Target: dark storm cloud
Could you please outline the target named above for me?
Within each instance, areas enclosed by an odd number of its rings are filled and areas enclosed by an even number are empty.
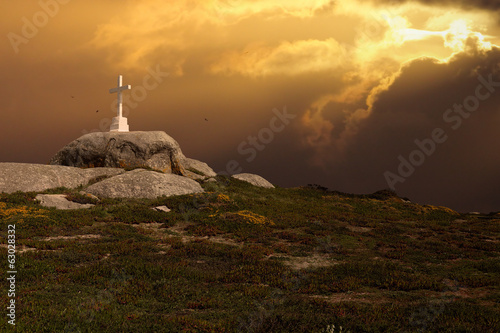
[[[476,8],[488,10],[499,11],[500,9],[500,2],[497,0],[381,0],[383,1],[377,0],[376,3],[400,4],[410,2],[419,2],[423,4],[430,5],[447,5],[455,7],[460,6],[465,9]]]
[[[443,204],[462,210],[486,210],[500,207],[500,198],[491,198],[488,193],[494,193],[499,181],[500,157],[495,151],[500,139],[500,68],[500,49],[495,47],[487,51],[481,51],[477,40],[469,39],[467,51],[457,54],[446,63],[432,58],[419,58],[405,65],[392,83],[375,97],[370,116],[359,125],[359,133],[349,142],[344,161],[337,171],[344,176],[335,182],[338,187],[356,187],[356,183],[363,184],[362,191],[367,192],[389,186],[384,176],[388,172],[405,180],[396,182],[395,187],[398,193],[407,195],[416,200]],[[419,165],[412,170],[400,169],[401,158],[407,161],[412,157]],[[429,143],[438,128],[440,141],[446,140],[442,143]],[[428,155],[413,152],[427,149]],[[398,170],[407,171],[403,177]],[[416,140],[426,149],[419,148]]]

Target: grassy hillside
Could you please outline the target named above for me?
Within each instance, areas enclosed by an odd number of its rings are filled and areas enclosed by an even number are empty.
[[[15,224],[17,241],[17,332],[382,332],[500,332],[500,218],[462,216],[446,208],[415,205],[383,191],[367,197],[328,192],[319,187],[288,189],[261,189],[240,181],[221,177],[218,182],[204,185],[206,193],[153,200],[103,200],[90,210],[64,211],[42,208],[33,201],[35,193],[0,195],[1,244],[6,244],[7,224]],[[86,201],[74,191],[57,189],[49,193],[69,193],[74,200]],[[164,204],[173,210],[169,213],[157,212],[150,208]],[[6,316],[2,315],[2,331],[11,331]],[[7,250],[2,246],[3,268],[7,270]],[[0,297],[4,310],[8,300],[5,288]]]

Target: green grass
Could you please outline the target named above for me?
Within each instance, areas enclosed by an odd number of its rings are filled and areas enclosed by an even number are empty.
[[[16,246],[27,251],[17,253],[17,331],[22,332],[323,332],[331,325],[346,332],[500,332],[500,220],[460,215],[443,208],[418,205],[401,200],[387,190],[364,196],[327,191],[319,186],[288,189],[264,189],[233,179],[218,177],[218,182],[205,184],[205,193],[150,200],[105,199],[89,210],[61,211],[43,208],[34,201],[35,193],[0,194],[0,212],[1,244],[6,244],[7,224],[16,224]],[[74,190],[59,188],[45,193],[64,193],[77,202],[89,200]],[[171,213],[156,212],[150,208],[165,205],[172,209]],[[0,296],[3,305],[9,300],[5,291]],[[7,250],[2,246],[1,253],[7,259]],[[3,318],[2,329],[6,331],[8,326]]]

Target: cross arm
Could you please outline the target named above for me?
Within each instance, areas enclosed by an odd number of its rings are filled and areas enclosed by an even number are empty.
[[[131,89],[131,85],[127,85],[125,86],[114,88],[109,90],[110,93],[115,93],[126,90],[130,90]]]

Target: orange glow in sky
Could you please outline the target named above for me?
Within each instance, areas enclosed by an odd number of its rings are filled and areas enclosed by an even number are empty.
[[[427,136],[435,127],[444,127],[442,116],[446,109],[465,100],[481,75],[496,74],[500,41],[499,8],[482,2],[417,1],[243,0],[166,1],[160,0],[116,1],[40,0],[2,3],[1,40],[0,161],[45,163],[63,146],[86,132],[107,130],[113,113],[113,96],[108,93],[118,74],[124,75],[124,84],[145,88],[131,91],[126,109],[131,130],[164,130],[178,141],[186,155],[206,161],[217,171],[224,171],[228,161],[236,160],[244,171],[259,173],[283,187],[318,183],[341,191],[369,193],[387,187],[383,173],[398,167],[398,156],[412,152],[415,139]],[[499,170],[500,158],[480,151],[493,140],[500,142],[500,116],[495,108],[497,95],[493,94],[477,113],[413,175],[397,189],[398,193],[426,202],[474,210],[500,208],[500,200],[486,199],[498,194],[493,186],[487,191],[479,185],[500,177],[486,172],[470,161],[480,157],[493,170]],[[297,117],[248,163],[238,150],[239,145],[268,125],[273,116],[272,110],[285,108]],[[457,188],[467,189],[469,195],[462,199],[457,196]],[[462,173],[449,173],[450,161]]]

